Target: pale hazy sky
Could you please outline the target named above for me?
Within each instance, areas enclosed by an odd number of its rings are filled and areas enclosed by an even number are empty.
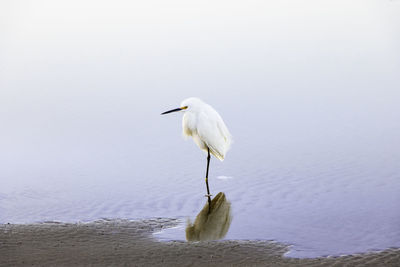
[[[63,165],[73,158],[87,160],[94,154],[112,150],[129,142],[151,145],[155,145],[160,133],[173,129],[179,134],[179,125],[159,120],[158,114],[167,109],[175,107],[186,97],[197,95],[217,107],[237,133],[243,123],[259,125],[262,118],[269,119],[268,124],[278,121],[295,122],[297,116],[317,121],[327,118],[336,119],[339,125],[338,113],[345,125],[365,122],[379,124],[381,129],[389,129],[397,119],[400,94],[400,1],[144,1],[13,1],[0,2],[0,91],[1,159],[3,176],[26,171],[34,165],[38,174],[47,169],[51,161]]]

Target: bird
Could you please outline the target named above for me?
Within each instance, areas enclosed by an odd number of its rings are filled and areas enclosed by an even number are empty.
[[[206,177],[205,179],[207,191],[207,195],[204,195],[208,198],[209,210],[211,206],[211,196],[208,181],[208,177],[211,154],[222,162],[224,160],[227,152],[230,148],[232,141],[232,136],[219,113],[211,106],[200,99],[196,97],[191,97],[182,101],[180,107],[161,113],[163,115],[175,112],[183,112],[182,124],[183,136],[192,138],[199,148],[207,153],[207,160]]]

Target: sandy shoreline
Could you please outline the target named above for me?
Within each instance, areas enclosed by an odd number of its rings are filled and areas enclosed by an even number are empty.
[[[151,233],[176,225],[177,221],[173,219],[155,219],[151,220],[133,221],[122,220],[100,221],[88,223],[67,224],[61,223],[47,223],[23,225],[11,224],[0,224],[0,266],[345,266],[400,266],[400,249],[389,249],[382,252],[347,256],[309,259],[302,259],[286,258],[282,256],[287,250],[285,246],[274,242],[260,241],[227,241],[187,242],[159,242],[152,238]]]

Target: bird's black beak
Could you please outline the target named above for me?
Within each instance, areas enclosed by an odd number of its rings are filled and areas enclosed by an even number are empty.
[[[170,113],[180,111],[184,109],[180,108],[177,108],[175,109],[174,109],[161,113],[161,115],[167,114]]]

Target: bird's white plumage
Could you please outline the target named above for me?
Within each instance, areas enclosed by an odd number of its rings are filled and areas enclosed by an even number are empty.
[[[186,99],[182,102],[181,107],[188,107],[182,111],[184,112],[182,123],[183,132],[184,136],[191,136],[200,149],[207,151],[208,147],[211,154],[222,161],[224,160],[226,153],[229,149],[232,141],[232,137],[223,120],[216,110],[198,98],[191,97],[191,98]]]

